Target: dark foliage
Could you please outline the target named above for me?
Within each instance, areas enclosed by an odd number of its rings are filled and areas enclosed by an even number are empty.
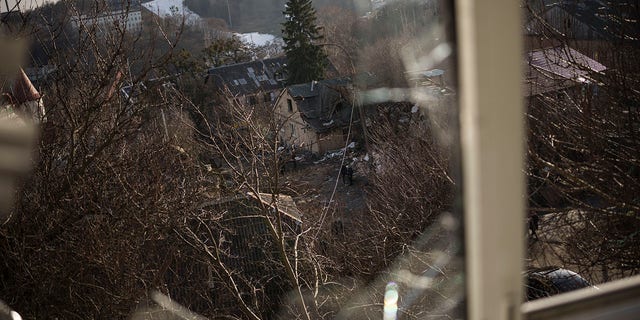
[[[315,80],[323,80],[326,65],[327,57],[323,50],[318,44],[324,38],[320,33],[320,29],[316,24],[316,13],[310,0],[289,0],[284,12],[285,18],[283,25],[283,39],[285,43],[285,50],[288,60],[287,70],[288,72],[287,84],[293,84],[306,83]]]

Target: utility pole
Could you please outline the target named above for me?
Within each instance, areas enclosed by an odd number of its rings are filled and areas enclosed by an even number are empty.
[[[229,28],[233,28],[232,23],[231,17],[229,4],[229,0],[226,0],[228,14]]]

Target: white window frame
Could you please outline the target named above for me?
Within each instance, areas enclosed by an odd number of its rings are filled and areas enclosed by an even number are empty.
[[[523,295],[522,275],[524,251],[524,238],[525,182],[523,174],[524,156],[524,115],[521,91],[522,37],[519,1],[507,0],[457,0],[456,5],[456,22],[458,46],[460,117],[463,176],[463,186],[466,254],[467,308],[468,319],[521,319],[519,309]]]

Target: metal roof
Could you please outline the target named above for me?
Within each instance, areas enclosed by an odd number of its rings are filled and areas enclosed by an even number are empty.
[[[527,61],[528,65],[525,84],[528,86],[525,90],[526,96],[531,96],[551,91],[555,91],[573,86],[579,83],[590,83],[595,82],[593,78],[594,73],[599,73],[604,71],[608,68],[598,62],[567,46],[557,46],[542,49],[534,50],[527,53]]]
[[[216,89],[223,92],[226,88],[234,95],[249,95],[261,92],[269,92],[284,88],[286,57],[273,58],[229,65],[208,69],[206,81],[212,81]]]

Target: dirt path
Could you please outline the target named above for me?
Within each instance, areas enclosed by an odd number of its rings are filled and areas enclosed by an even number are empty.
[[[353,213],[366,208],[365,194],[364,189],[366,185],[366,178],[359,174],[359,172],[355,172],[352,185],[344,184],[340,175],[340,170],[341,158],[338,157],[315,164],[311,161],[300,163],[295,170],[284,171],[284,182],[291,188],[301,193],[293,199],[302,204],[312,202],[316,205],[324,207],[330,204],[330,208],[335,210],[335,214],[344,219]]]

